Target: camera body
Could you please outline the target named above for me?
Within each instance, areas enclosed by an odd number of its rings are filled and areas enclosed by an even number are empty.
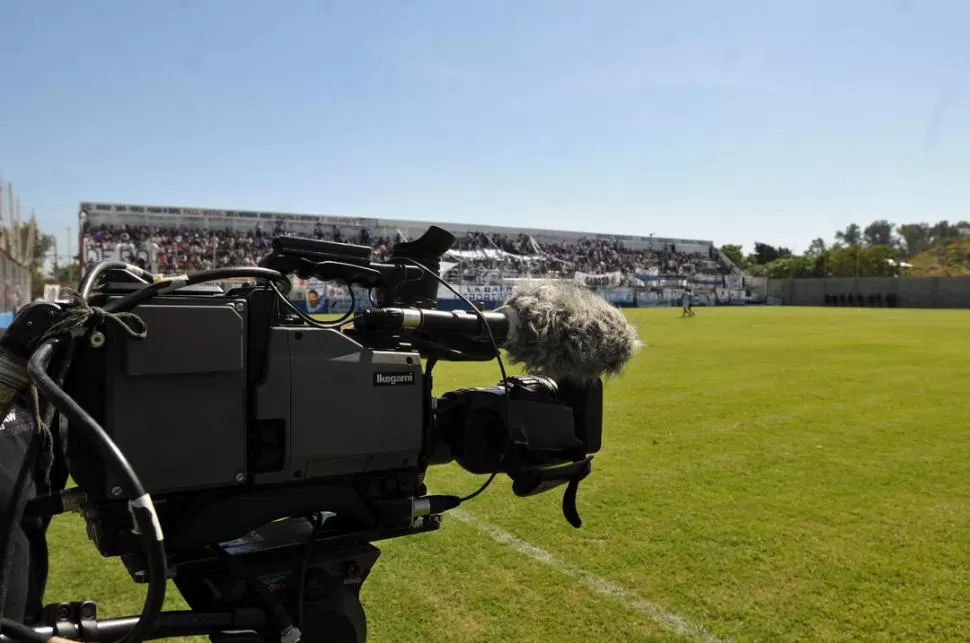
[[[438,529],[441,512],[457,504],[428,494],[424,480],[430,466],[454,462],[475,474],[508,473],[516,495],[529,496],[563,484],[576,485],[589,471],[589,455],[600,450],[602,423],[602,381],[574,384],[537,376],[511,377],[492,388],[470,388],[433,395],[433,368],[441,360],[491,360],[498,350],[485,336],[412,329],[389,331],[324,327],[289,309],[274,284],[252,283],[229,288],[194,285],[154,297],[131,310],[147,325],[147,337],[133,339],[114,324],[105,324],[98,339],[77,344],[64,390],[111,436],[154,499],[174,580],[193,609],[234,608],[259,603],[249,592],[233,594],[230,570],[211,552],[214,544],[253,567],[291,603],[302,599],[324,628],[347,627],[359,641],[366,630],[356,593],[378,555],[370,542]],[[361,246],[279,237],[261,265],[281,272],[367,286],[379,306],[433,307],[437,298],[437,260],[455,238],[435,227],[418,241],[398,245],[388,263],[372,264]],[[85,436],[68,430],[63,440],[68,470],[86,495],[84,510],[89,535],[104,556],[120,556],[135,580],[144,579],[145,565],[119,481]],[[126,279],[123,270],[110,277],[90,302],[100,307],[144,286]],[[304,597],[291,559],[309,540],[317,553],[308,560],[319,590]],[[327,519],[315,528],[303,518],[323,513]]]
[[[155,497],[169,547],[228,540],[281,515],[309,513],[317,509],[311,497],[302,503],[259,502],[260,491],[305,486],[331,479],[359,490],[358,495],[419,494],[417,480],[425,437],[425,390],[420,355],[413,351],[371,350],[337,330],[272,324],[274,293],[255,287],[244,293],[160,296],[133,310],[151,329],[144,340],[131,339],[116,328],[107,328],[101,347],[80,346],[75,356],[68,392],[104,427],[138,473],[147,491]],[[68,436],[68,462],[71,473],[90,498],[109,503],[120,484],[94,450],[88,448],[82,436]],[[213,507],[239,494],[253,496],[249,510],[222,518]],[[105,555],[124,554],[125,545],[104,532],[96,540]]]

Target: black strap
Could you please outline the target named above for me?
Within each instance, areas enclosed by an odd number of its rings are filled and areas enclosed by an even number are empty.
[[[582,526],[582,520],[578,513],[576,502],[580,482],[588,476],[591,471],[591,456],[584,461],[585,466],[570,479],[562,499],[562,508],[564,516],[571,526],[578,529]]]
[[[582,526],[582,520],[578,513],[576,502],[580,478],[573,478],[568,484],[563,496],[562,503],[562,508],[564,516],[571,526],[578,529]]]
[[[550,490],[563,484],[567,484],[562,501],[562,508],[564,516],[571,526],[578,528],[582,526],[582,520],[579,515],[576,503],[579,483],[588,476],[591,471],[592,455],[575,462],[560,466],[543,468],[526,468],[508,472],[513,481],[513,492],[520,497],[536,495]]]

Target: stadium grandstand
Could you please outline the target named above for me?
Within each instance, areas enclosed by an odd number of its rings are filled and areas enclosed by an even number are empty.
[[[682,293],[689,286],[698,305],[744,303],[743,277],[739,269],[710,241],[448,223],[271,212],[89,202],[83,202],[79,212],[80,246],[85,269],[103,260],[126,260],[164,275],[226,266],[255,265],[269,249],[272,236],[288,235],[369,245],[375,262],[386,259],[394,243],[420,236],[431,224],[443,227],[458,237],[453,248],[442,258],[441,275],[468,298],[487,305],[503,300],[513,290],[517,281],[525,279],[570,279],[596,289],[615,304],[625,306],[679,305]],[[295,279],[291,296],[314,312],[337,311],[351,302],[345,287]],[[441,289],[442,306],[454,297]],[[366,298],[357,297],[358,305],[366,305]]]

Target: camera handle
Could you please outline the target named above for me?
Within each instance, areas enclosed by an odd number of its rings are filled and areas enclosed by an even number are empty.
[[[563,496],[562,507],[564,516],[571,526],[578,528],[583,524],[576,506],[576,499],[579,483],[589,475],[591,471],[592,456],[588,456],[580,460],[565,465],[543,468],[539,467],[519,469],[508,473],[509,477],[513,480],[513,492],[520,497],[525,497],[542,493],[563,484],[568,484]]]
[[[261,643],[265,640],[255,633],[264,631],[266,626],[266,613],[260,608],[247,608],[224,612],[209,612],[173,611],[160,614],[156,624],[145,640],[154,640],[192,636],[221,636],[218,640],[235,643]],[[98,620],[96,603],[91,601],[50,604],[44,608],[43,624],[35,625],[32,629],[43,637],[59,637],[73,641],[111,641],[119,639],[136,625],[139,619],[135,616]],[[13,643],[19,639],[0,634],[0,643]]]

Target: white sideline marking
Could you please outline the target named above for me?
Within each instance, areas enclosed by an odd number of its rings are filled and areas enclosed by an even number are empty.
[[[627,607],[644,614],[661,627],[674,633],[708,643],[726,643],[703,628],[672,612],[660,605],[641,598],[631,591],[566,562],[541,548],[531,544],[500,528],[481,520],[465,510],[453,509],[446,514],[477,529],[501,544],[509,546],[516,551],[569,576],[579,579],[586,586],[596,592],[618,601]]]

